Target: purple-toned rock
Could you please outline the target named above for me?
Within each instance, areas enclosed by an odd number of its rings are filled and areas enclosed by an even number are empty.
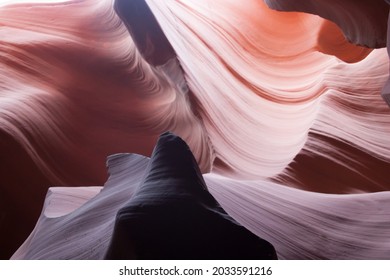
[[[152,156],[146,178],[126,205],[118,211],[115,227],[111,243],[106,256],[107,259],[276,259],[276,252],[271,244],[252,233],[232,219],[220,206],[214,198],[208,191],[197,164],[187,144],[180,138],[171,133],[164,133],[159,139]]]

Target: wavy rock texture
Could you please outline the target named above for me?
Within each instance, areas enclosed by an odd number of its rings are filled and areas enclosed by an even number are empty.
[[[345,195],[323,194],[299,190],[261,180],[251,181],[235,180],[213,174],[206,174],[204,178],[210,192],[234,219],[257,235],[269,241],[275,245],[279,257],[283,259],[388,259],[390,255],[388,238],[390,231],[388,224],[390,192]],[[145,174],[149,159],[141,156],[130,154],[117,154],[108,158],[110,176],[102,191],[95,187],[88,189],[83,187],[75,188],[50,188],[42,214],[32,234],[13,256],[14,259],[101,259],[107,251],[115,222],[115,213],[132,199]],[[85,204],[68,214],[69,209],[75,206],[75,200],[80,203],[84,200]],[[69,207],[63,200],[73,203]],[[87,201],[87,196],[97,195]],[[162,201],[160,196],[153,202]]]
[[[389,106],[390,108],[390,76],[382,90],[382,92],[381,94],[383,98],[387,103]],[[388,55],[390,56],[390,20],[390,16],[388,20],[387,38],[387,47]],[[386,1],[386,2],[390,4],[389,1]]]
[[[50,188],[46,198],[42,213],[35,228],[23,245],[12,256],[16,259],[103,259],[110,241],[117,211],[124,206],[135,190],[142,181],[148,162],[148,158],[139,155],[121,154],[109,156],[108,163],[110,176],[101,191],[95,187],[88,193],[96,195],[88,200],[84,194],[86,190],[82,188],[68,188],[62,189]],[[62,206],[53,201],[65,200],[72,201],[76,199],[83,205],[72,211],[64,211]],[[54,215],[51,213],[59,213]]]
[[[166,132],[160,136],[152,154],[143,182],[138,186],[133,195],[123,208],[119,209],[115,221],[115,226],[110,245],[104,258],[109,259],[183,259],[218,260],[225,259],[235,260],[262,259],[277,259],[274,247],[266,241],[261,239],[240,225],[228,215],[208,191],[206,184],[196,162],[187,144],[180,138],[170,132]]]
[[[386,0],[361,0],[357,1],[351,0],[299,0],[295,1],[285,0],[264,0],[268,6],[274,9],[282,11],[297,11],[315,14],[335,22],[343,31],[349,40],[357,44],[372,47],[382,47],[386,46],[387,28],[387,20],[389,12],[389,7]]]
[[[63,4],[21,4],[0,8],[0,187],[2,258],[10,256],[31,230],[39,213],[47,188],[54,185],[102,185],[106,176],[104,162],[107,155],[123,152],[138,153],[149,157],[158,134],[166,130],[172,130],[189,144],[202,172],[212,172],[205,177],[210,191],[233,218],[273,244],[281,258],[388,258],[386,251],[388,225],[387,210],[390,181],[390,110],[379,95],[388,77],[388,55],[384,49],[374,50],[352,45],[341,35],[342,31],[357,43],[372,47],[383,46],[383,34],[386,23],[388,8],[379,1],[367,6],[368,1],[361,1],[352,9],[348,9],[350,1],[333,1],[341,12],[328,17],[340,27],[314,15],[292,12],[287,13],[270,10],[264,2],[257,0],[236,1],[176,0],[165,1],[147,0],[148,4],[177,56],[157,68],[147,63],[136,48],[125,26],[114,12],[112,1],[69,1]],[[55,233],[33,248],[52,246],[52,252],[36,250],[25,254],[25,258],[87,258],[65,250],[69,240],[57,240]],[[113,223],[113,216],[120,206],[105,201],[102,192],[65,217],[70,217],[80,211],[79,217],[89,217],[82,209],[91,203],[102,216],[106,206],[112,208],[105,219]],[[304,1],[266,1],[268,5],[285,10]],[[108,242],[110,230],[106,224],[102,233],[101,248]],[[360,32],[357,19],[374,33]],[[288,230],[297,233],[308,231],[305,239],[299,239],[299,234],[287,235]],[[63,256],[55,253],[57,246],[70,254]],[[85,222],[93,229],[96,218]],[[330,8],[318,6],[322,11],[329,14]],[[102,251],[87,257],[100,258]],[[178,68],[184,70],[185,84]],[[294,210],[290,213],[285,208],[287,204]],[[128,175],[139,176],[133,169]],[[259,218],[254,213],[263,213],[265,217]],[[93,202],[101,196],[101,204]],[[368,11],[363,16],[360,8]],[[44,223],[52,223],[52,217]]]
[[[317,0],[301,0],[297,1],[283,0],[264,0],[270,8],[281,11],[297,11],[315,14],[335,22],[342,30],[347,39],[353,43],[373,48],[378,48],[388,46],[389,28],[388,20],[389,16],[389,0],[377,0],[373,1],[369,0],[356,1],[350,0],[346,1],[334,0],[329,1]],[[321,47],[318,49],[326,54],[328,50],[326,42],[335,40],[339,41],[340,32],[336,31],[334,27],[325,26],[326,29],[332,29],[336,32],[331,32],[331,30],[326,30],[320,40],[325,42],[325,48]],[[335,43],[332,47],[339,45],[335,50],[339,49],[341,55],[337,56],[347,62],[354,62],[349,57],[348,51],[346,51],[346,47],[339,43]],[[390,107],[390,99],[389,80],[382,91],[382,97]],[[368,53],[363,47],[362,53]]]

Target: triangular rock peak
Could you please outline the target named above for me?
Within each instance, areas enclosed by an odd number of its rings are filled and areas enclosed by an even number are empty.
[[[161,135],[154,150],[145,179],[127,205],[118,211],[115,227],[110,246],[106,255],[106,259],[276,259],[275,248],[268,242],[261,239],[237,223],[223,210],[215,199],[208,191],[195,159],[186,143],[180,137],[168,132]]]

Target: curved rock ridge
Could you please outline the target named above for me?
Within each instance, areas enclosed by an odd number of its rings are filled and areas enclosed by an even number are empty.
[[[315,133],[314,125],[327,126],[338,119],[337,114],[322,114],[321,111],[337,106],[340,114],[352,118],[343,124],[348,134],[340,135],[333,129],[320,131],[332,138],[341,138],[362,149],[367,149],[369,140],[359,132],[356,134],[347,127],[350,121],[361,120],[361,112],[342,105],[335,105],[327,99],[334,95],[339,96],[341,103],[346,103],[356,95],[355,100],[372,99],[379,110],[361,123],[366,129],[371,126],[362,123],[376,120],[376,126],[383,121],[388,122],[388,109],[379,95],[387,74],[387,59],[383,50],[373,52],[360,62],[352,64],[343,63],[331,56],[318,53],[318,34],[324,20],[307,14],[297,13],[281,13],[269,10],[262,1],[248,1],[246,5],[238,5],[233,0],[222,3],[215,1],[211,4],[205,1],[168,2],[162,5],[154,1],[147,1],[177,54],[186,73],[186,79],[195,96],[205,128],[212,142],[216,157],[213,168],[213,172],[238,178],[247,178],[272,177],[283,172],[305,145],[311,132]],[[381,130],[389,134],[387,125],[383,123]],[[377,146],[388,147],[388,143],[380,141]],[[368,140],[367,144],[357,143],[364,139]],[[284,44],[277,43],[283,38]],[[209,68],[207,72],[204,68],[204,64]],[[177,17],[172,20],[172,13]],[[180,26],[177,22],[185,23]]]
[[[0,7],[0,201],[0,258],[8,258],[32,230],[49,186],[100,186],[106,181],[105,158],[111,154],[126,152],[151,156],[157,137],[164,131],[170,130],[187,142],[202,172],[240,182],[267,182],[276,189],[283,187],[330,194],[365,194],[380,192],[384,197],[389,189],[390,147],[390,109],[379,95],[388,96],[389,57],[384,49],[370,49],[352,45],[341,35],[343,27],[313,14],[270,10],[263,0],[246,0],[245,5],[235,0],[213,1],[201,0],[145,1],[175,54],[162,65],[149,64],[142,55],[122,18],[115,13],[113,0],[84,0],[52,4],[21,4]],[[351,27],[358,18],[370,28],[383,19],[382,12],[374,19],[371,12],[383,5],[375,1],[364,16],[353,10],[367,5],[368,1],[356,1],[356,7],[347,11],[351,1],[342,1],[339,16],[352,13],[347,26]],[[373,36],[364,30],[358,37],[373,43]],[[371,204],[365,204],[368,212],[374,211]],[[259,189],[264,185],[252,183]],[[248,199],[248,203],[262,204]],[[282,256],[292,256],[282,251]],[[361,218],[369,224],[369,218]]]
[[[193,112],[188,96],[182,94],[175,87],[183,89],[182,79],[166,79],[172,63],[154,68],[145,62],[136,50],[126,28],[114,12],[111,1],[69,1],[64,3],[46,4],[23,4],[4,6],[0,10],[0,108],[1,152],[2,156],[0,172],[2,177],[0,203],[1,240],[9,249],[0,252],[0,258],[6,258],[26,236],[37,219],[47,188],[54,185],[102,185],[106,177],[104,161],[108,154],[126,151],[149,155],[160,132],[170,129],[188,141],[204,173],[210,170],[213,157],[208,137],[204,132],[202,124]],[[15,197],[21,189],[35,199],[28,200]],[[24,226],[16,229],[14,220],[25,220]]]
[[[204,178],[208,189],[213,196],[234,219],[258,236],[272,242],[280,259],[388,259],[390,251],[388,247],[390,230],[388,221],[390,192],[384,192],[369,194],[334,195],[309,192],[295,189],[262,180],[250,181],[235,180],[212,174],[205,174]],[[144,181],[149,159],[141,156],[124,154],[111,157],[108,162],[110,176],[104,188],[92,198],[70,213],[61,217],[49,218],[44,215],[48,207],[60,212],[64,205],[50,204],[52,194],[57,192],[54,187],[48,194],[44,209],[35,229],[27,241],[14,255],[13,259],[102,259],[107,250],[114,228],[115,214],[131,200],[137,186]],[[70,201],[74,197],[80,197],[85,188],[74,188],[61,189],[62,197]],[[91,194],[99,189],[92,187]],[[158,197],[152,204],[162,200]],[[174,227],[181,227],[178,222]]]
[[[385,101],[386,101],[390,108],[390,77],[389,77],[382,90],[381,95]],[[389,57],[390,55],[390,20],[390,16],[388,20],[387,38],[387,50]],[[386,1],[386,2],[390,4],[389,1]]]
[[[374,48],[386,47],[387,29],[387,22],[389,11],[389,7],[387,1],[383,0],[361,0],[357,1],[351,0],[298,0],[294,1],[288,0],[264,0],[269,7],[281,11],[296,11],[315,14],[334,22],[342,29],[348,40],[356,44]]]
[[[125,24],[137,47],[137,49],[145,60],[153,66],[163,65],[164,64],[176,56],[175,52],[162,30],[153,14],[144,0],[114,0],[114,7],[115,11]]]
[[[35,228],[30,235],[12,256],[12,259],[23,259],[27,257],[28,253],[37,243],[35,235],[45,234],[43,229],[46,225],[48,220],[57,219],[71,213],[80,207],[90,199],[98,194],[103,187],[51,187],[48,191],[41,215]],[[53,225],[49,223],[49,227],[53,227]],[[51,238],[48,239],[53,242]],[[40,246],[36,246],[42,248]]]
[[[337,26],[336,24],[327,20],[322,23],[321,28],[319,31],[317,44],[318,51],[329,55],[333,55],[342,60],[348,63],[355,63],[360,61],[367,57],[371,53],[372,49],[364,47],[358,47],[349,43],[342,32]]]
[[[241,224],[250,230],[273,244],[280,259],[308,259],[355,260],[382,259],[386,260],[390,259],[389,240],[389,209],[390,192],[367,193],[340,195],[317,193],[299,190],[261,180],[251,181],[242,181],[225,178],[214,174],[204,176],[209,190],[226,211]]]
[[[150,65],[155,67],[165,74],[166,79],[172,83],[173,87],[184,94],[187,94],[189,90],[185,80],[184,74],[175,52],[165,35],[145,0],[114,0],[114,8],[116,12],[126,26],[137,48],[141,55]]]
[[[232,259],[277,259],[273,245],[261,239],[230,218],[208,191],[195,159],[186,143],[174,134],[168,132],[161,135],[155,147],[150,160],[145,180],[141,183],[128,203],[118,211],[115,222],[115,227],[109,249],[106,255],[105,259]]]
[[[41,215],[34,229],[26,241],[13,255],[11,259],[102,259],[107,249],[114,225],[116,212],[126,203],[142,180],[148,163],[148,158],[139,155],[125,154],[118,154],[109,157],[107,162],[110,176],[103,188],[94,188],[89,192],[95,195],[85,202],[85,189],[80,187],[61,189],[61,196],[62,200],[68,196],[67,200],[74,201],[75,197],[80,201],[84,200],[82,205],[70,212],[64,210],[64,203],[59,204],[59,192],[58,188],[49,189]],[[63,213],[53,217],[50,212]]]

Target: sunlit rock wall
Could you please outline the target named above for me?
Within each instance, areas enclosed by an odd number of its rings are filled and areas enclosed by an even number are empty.
[[[389,258],[388,219],[382,213],[389,212],[390,162],[390,110],[380,95],[388,77],[388,57],[385,48],[388,6],[382,1],[361,1],[351,9],[351,1],[319,1],[315,11],[310,9],[315,1],[214,1],[198,0],[168,1],[146,0],[176,54],[188,86],[185,91],[172,81],[175,75],[169,65],[153,66],[143,59],[127,29],[114,11],[112,0],[86,0],[51,4],[20,4],[0,7],[0,219],[2,258],[9,257],[30,233],[40,213],[47,188],[58,185],[103,185],[107,175],[105,164],[107,155],[124,152],[150,156],[158,135],[167,130],[173,131],[188,143],[203,173],[211,173],[206,176],[211,192],[227,211],[242,224],[273,244],[281,258]],[[334,253],[324,250],[331,239],[343,245]],[[317,14],[334,22],[309,14],[271,10],[267,5],[279,10],[296,10]],[[297,238],[304,231],[313,236],[313,240]],[[362,32],[354,22],[367,22]],[[284,205],[289,205],[297,211],[289,213]],[[272,196],[273,202],[264,204],[268,196]],[[337,211],[329,215],[328,205]],[[370,243],[362,239],[369,232]],[[369,49],[350,42],[380,49]],[[318,248],[310,249],[313,243],[319,243]],[[292,230],[295,236],[285,237]],[[104,209],[103,199],[98,209]],[[381,235],[374,234],[380,227]],[[330,8],[334,4],[341,9]]]

